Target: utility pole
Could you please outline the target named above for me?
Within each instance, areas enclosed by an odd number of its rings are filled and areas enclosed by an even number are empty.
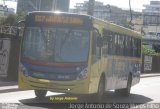
[[[5,0],[3,0],[3,4],[5,7]]]
[[[53,0],[52,3],[52,9],[54,12],[57,8],[57,0]]]
[[[87,10],[88,15],[89,15],[93,16],[94,10],[95,0],[89,0],[88,7],[88,12]]]

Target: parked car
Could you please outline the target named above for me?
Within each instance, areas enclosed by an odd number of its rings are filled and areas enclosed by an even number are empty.
[[[149,32],[142,38],[147,39],[151,39],[160,40],[160,33],[158,32]]]

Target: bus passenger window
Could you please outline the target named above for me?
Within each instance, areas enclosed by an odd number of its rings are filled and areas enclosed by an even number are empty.
[[[136,53],[136,57],[140,57],[141,55],[141,40],[137,39],[136,40],[136,48],[137,46]]]
[[[115,46],[114,50],[115,48],[115,53],[114,51],[115,55],[118,55],[119,50],[118,47],[119,47],[118,42],[118,35],[119,34],[115,33],[114,38],[115,38],[114,43],[114,48]]]
[[[136,54],[137,48],[137,43],[136,38],[133,38],[132,41],[133,53],[133,57],[136,57],[137,53]]]
[[[114,33],[112,33],[111,42],[110,41],[111,45],[110,48],[111,46],[110,51],[111,49],[111,54],[114,55],[116,54],[116,38]]]
[[[92,55],[96,55],[96,42],[97,44],[96,39],[95,33],[93,33],[92,42]]]
[[[3,48],[3,40],[0,40],[0,50],[4,49]]]
[[[138,57],[141,57],[141,40],[138,40]]]
[[[120,55],[123,56],[124,55],[124,51],[123,53],[124,49],[124,36],[122,34],[120,37]]]
[[[126,41],[125,47],[126,45],[126,55],[124,56],[131,56],[131,38],[132,37],[128,36],[127,35],[126,39],[125,43]]]
[[[93,36],[92,41],[93,39],[92,43],[93,41],[92,46],[92,60],[93,62],[91,63],[96,63],[94,62],[98,61],[98,57],[99,59],[101,55],[100,51],[101,47],[100,49],[97,45],[97,40],[98,34],[95,30],[93,33]]]

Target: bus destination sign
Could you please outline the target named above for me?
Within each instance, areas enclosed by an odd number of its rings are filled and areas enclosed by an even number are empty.
[[[39,15],[35,15],[35,22],[44,23],[57,23],[70,24],[74,24],[83,25],[83,20],[79,18],[75,17],[71,17],[61,16],[49,16]]]

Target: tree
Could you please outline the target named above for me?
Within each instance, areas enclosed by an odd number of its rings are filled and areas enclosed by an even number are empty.
[[[156,53],[154,49],[150,48],[146,45],[142,45],[142,54],[145,55],[156,55]]]
[[[5,20],[5,25],[14,26],[17,24],[17,15],[15,14],[9,14],[7,18]]]
[[[15,19],[17,19],[17,15],[15,14],[10,14],[6,17],[1,17],[0,20],[0,25],[13,26],[15,26],[17,24],[17,20]]]
[[[5,19],[7,18],[3,17],[0,17],[0,25],[4,25]]]
[[[6,17],[0,17],[0,25],[11,26],[16,26],[17,24],[20,20],[24,20],[27,14],[25,13],[27,12],[20,12],[22,13],[14,14],[10,14]]]

